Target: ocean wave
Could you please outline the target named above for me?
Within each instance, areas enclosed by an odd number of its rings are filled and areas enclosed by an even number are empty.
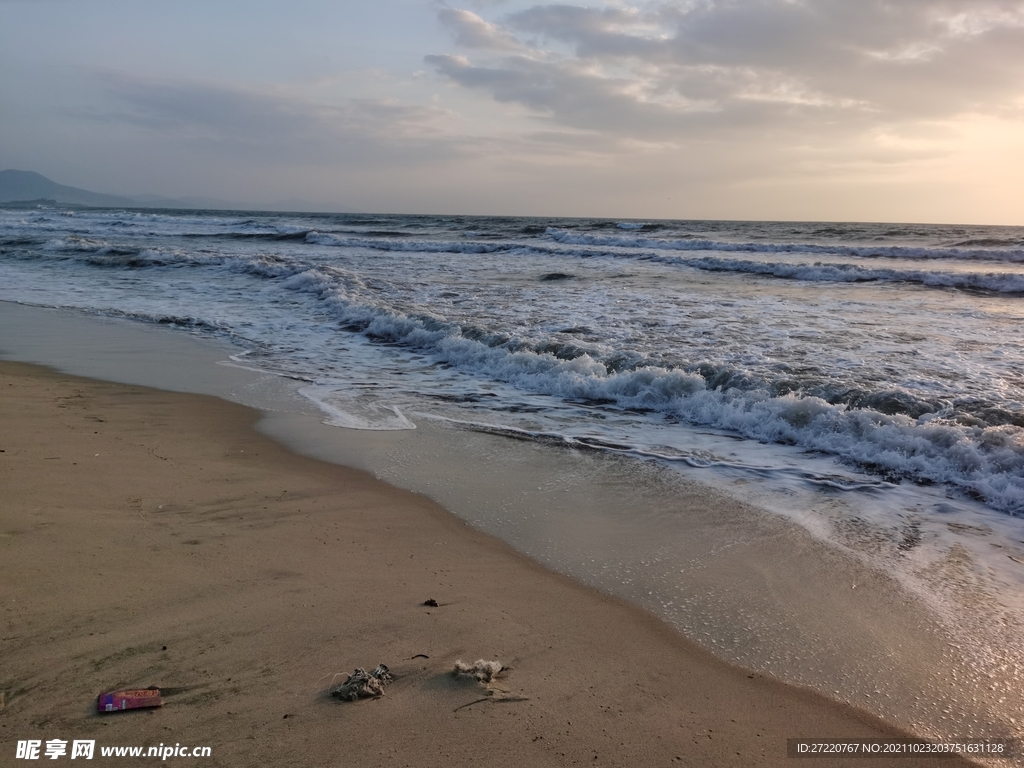
[[[471,338],[458,326],[428,315],[415,316],[364,303],[340,286],[334,276],[315,267],[289,277],[285,287],[314,294],[327,305],[341,326],[381,342],[398,345],[432,356],[438,362],[513,385],[525,391],[609,407],[659,412],[695,424],[724,429],[750,439],[798,446],[833,455],[893,478],[950,484],[1010,514],[1024,514],[1024,430],[1008,425],[997,427],[966,426],[933,414],[920,418],[831,403],[821,398],[790,393],[776,397],[764,388],[713,387],[700,373],[650,366],[617,372],[585,350],[571,356],[530,349],[508,337]]]
[[[887,268],[870,268],[852,264],[818,262],[811,264],[775,263],[707,256],[694,258],[676,257],[650,252],[619,252],[599,250],[553,249],[542,246],[511,242],[495,243],[378,239],[343,237],[314,231],[306,235],[306,241],[314,244],[341,247],[358,247],[389,251],[482,254],[498,253],[567,256],[579,258],[608,257],[655,261],[709,271],[724,272],[744,272],[779,278],[821,282],[906,282],[925,286],[1008,293],[1024,293],[1024,274],[988,272],[952,272]],[[769,251],[776,246],[768,244],[749,244],[749,248],[732,250]],[[617,239],[622,238],[597,238],[586,236],[590,240]],[[650,238],[629,238],[636,241],[644,241]],[[1024,251],[1020,251],[1021,261],[1024,261]]]
[[[1024,239],[1018,238],[973,238],[953,243],[953,247],[962,248],[975,247],[998,248],[1002,247],[1019,248],[1024,247]]]
[[[391,291],[386,284],[369,286],[354,271],[305,259],[268,253],[250,254],[201,253],[164,248],[120,249],[104,241],[73,238],[49,243],[51,249],[72,253],[87,264],[104,267],[203,266],[270,280],[283,280],[285,289],[306,291],[310,274],[328,282],[312,292],[337,291],[346,295],[350,306],[363,306],[369,315],[353,315],[351,308],[342,319],[342,327],[381,341],[404,344],[409,340],[382,326],[375,312],[393,313]],[[981,427],[1024,426],[1024,414],[992,407],[942,401],[895,389],[875,392],[851,387],[848,383],[804,380],[786,374],[777,379],[752,377],[749,372],[727,365],[674,361],[674,366],[702,378],[704,388],[735,392],[760,390],[776,396],[792,395],[817,397],[833,406],[917,419],[930,414],[945,414],[950,419]],[[871,270],[847,264],[780,264],[708,257],[693,259],[676,256],[649,254],[644,257],[711,271],[738,271],[791,279],[853,282],[874,281],[917,281],[921,284],[1009,292],[1024,292],[1024,275]],[[640,369],[664,366],[666,362],[627,350],[607,349],[585,329],[561,328],[530,342],[505,332],[463,325],[449,327],[444,320],[435,317],[428,322],[429,331],[462,338],[492,348],[501,347],[507,352],[548,356],[562,362],[593,358],[608,373],[625,375]],[[568,272],[542,273],[537,279],[548,284],[574,280],[574,274]],[[607,394],[579,396],[585,399],[614,402],[620,399]]]
[[[658,251],[697,251],[818,254],[865,258],[892,258],[918,260],[979,260],[1024,263],[1024,248],[1018,247],[999,248],[995,247],[972,248],[966,247],[929,247],[894,245],[879,246],[802,243],[740,242],[723,241],[700,238],[685,238],[673,239],[623,235],[596,235],[549,227],[545,233],[551,240],[564,244],[653,250]]]
[[[128,311],[109,308],[95,312],[103,316],[120,318],[148,323],[200,331],[212,334],[225,335],[234,338],[235,334],[228,328],[218,323],[209,321],[199,317]]]
[[[462,429],[531,442],[536,442],[579,450],[590,450],[620,453],[663,461],[683,463],[696,469],[719,468],[736,469],[766,477],[785,475],[794,476],[806,482],[840,491],[854,491],[875,490],[891,485],[883,480],[875,480],[809,471],[798,467],[757,465],[723,457],[704,450],[689,451],[664,447],[656,448],[645,445],[613,441],[597,435],[579,435],[531,430],[516,427],[453,419],[448,417],[433,417]]]
[[[284,241],[305,241],[310,230],[299,230],[292,232],[280,232],[276,231],[268,232],[225,232],[212,234],[198,233],[191,234],[186,236],[197,238],[221,238],[239,240],[262,240],[275,242]]]
[[[308,231],[300,238],[309,244],[418,253],[491,254],[566,256],[574,258],[613,258],[653,262],[713,272],[733,272],[812,282],[859,283],[870,282],[915,284],[928,287],[951,288],[1007,294],[1024,294],[1024,274],[1011,272],[959,272],[935,270],[909,270],[894,268],[874,268],[839,262],[792,263],[748,260],[708,255],[690,257],[653,252],[618,252],[602,250],[530,246],[515,242],[494,243],[354,238]],[[42,251],[76,257],[95,266],[136,268],[201,264],[232,264],[245,270],[248,263],[273,262],[276,270],[262,274],[269,277],[278,277],[287,272],[304,269],[303,263],[269,255],[253,257],[166,247],[140,248],[82,236],[68,236],[47,241]],[[569,273],[554,272],[543,275],[542,280],[555,281],[554,275],[572,277]],[[295,239],[294,234],[271,235],[274,239]]]
[[[306,241],[314,244],[341,247],[358,247],[389,251],[482,254],[500,253],[563,256],[582,258],[607,257],[655,261],[709,271],[726,272],[744,272],[779,278],[821,282],[901,282],[919,284],[925,286],[989,291],[999,293],[1024,293],[1024,274],[989,272],[954,272],[869,268],[851,264],[818,262],[811,264],[774,263],[706,256],[696,258],[674,257],[653,253],[624,253],[606,251],[554,249],[511,242],[497,243],[377,239],[345,237],[315,232],[306,235]]]
[[[852,264],[816,262],[812,264],[775,263],[713,257],[693,258],[679,258],[656,256],[648,256],[642,258],[676,264],[706,271],[747,273],[780,278],[818,282],[856,283],[861,282],[910,283],[931,287],[953,288],[1015,294],[1024,292],[1024,274],[997,272],[960,272],[867,268]]]
[[[45,242],[38,237],[26,236],[0,237],[0,249],[13,246],[37,246]]]
[[[196,265],[222,262],[223,258],[213,254],[196,253],[163,246],[142,247],[122,244],[112,244],[107,241],[78,236],[71,236],[47,241],[42,250],[54,254],[59,258],[71,258],[95,266],[113,268],[127,268],[132,269],[181,265]]]
[[[323,246],[372,249],[387,251],[438,253],[464,253],[469,254],[506,252],[521,247],[519,244],[506,242],[498,243],[434,240],[397,240],[390,238],[357,237],[345,235],[318,232],[314,230],[309,232],[304,239],[309,243]]]

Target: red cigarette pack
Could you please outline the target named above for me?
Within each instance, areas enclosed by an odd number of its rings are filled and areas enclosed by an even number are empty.
[[[159,689],[139,689],[137,690],[123,690],[101,693],[97,700],[97,709],[99,713],[104,713],[143,708],[158,707],[164,705]]]

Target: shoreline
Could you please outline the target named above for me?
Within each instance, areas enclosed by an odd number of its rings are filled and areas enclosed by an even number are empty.
[[[908,589],[887,565],[910,565],[901,551],[868,562],[789,520],[728,496],[728,491],[649,462],[592,451],[567,450],[485,433],[438,427],[419,417],[417,429],[393,432],[342,429],[322,423],[323,416],[299,392],[300,383],[245,365],[244,349],[192,333],[79,311],[0,302],[0,324],[9,330],[0,358],[38,364],[70,375],[214,397],[254,408],[261,414],[254,428],[291,453],[367,472],[392,486],[422,495],[473,528],[495,537],[521,555],[585,586],[638,607],[724,661],[823,695],[927,738],[1001,737],[1020,734],[1016,623],[994,624],[990,597],[970,589],[959,597],[969,623],[949,625],[927,595]],[[956,552],[934,575],[946,584],[964,585],[966,559]],[[970,616],[989,617],[984,627],[970,624]]]
[[[295,455],[254,429],[260,412],[214,398],[83,379],[24,364],[2,362],[5,484],[12,491],[3,531],[7,636],[3,640],[0,688],[6,692],[3,739],[95,737],[107,744],[179,741],[211,745],[214,766],[270,761],[276,765],[332,765],[359,756],[384,764],[598,764],[770,765],[786,763],[786,737],[906,735],[865,712],[720,660],[645,611],[553,572],[471,527],[424,497],[386,485],[362,472]],[[324,696],[332,675],[383,662],[399,677],[380,700],[340,705]],[[151,685],[175,689],[162,710],[104,718],[90,714],[95,695],[104,688]],[[492,698],[455,683],[448,673],[456,659],[495,658],[512,668]]]

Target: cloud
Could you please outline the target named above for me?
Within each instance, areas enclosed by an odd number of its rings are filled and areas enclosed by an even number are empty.
[[[632,79],[607,76],[576,61],[550,63],[525,56],[506,57],[499,66],[477,66],[461,55],[426,56],[426,61],[439,73],[462,86],[487,92],[497,101],[520,104],[557,123],[579,130],[607,132],[625,137],[660,139],[670,136],[678,129],[680,116],[703,112],[705,122],[716,107],[712,104],[698,101],[684,103],[684,97],[675,92],[661,91],[649,84]]]
[[[597,7],[556,4],[539,5],[487,22],[475,14],[446,8],[441,12],[463,46],[479,49],[472,59],[450,55],[426,56],[427,63],[452,83],[487,94],[499,102],[521,104],[546,122],[644,140],[704,137],[719,132],[778,132],[821,136],[854,135],[878,126],[948,119],[966,113],[1001,114],[1024,93],[1024,3],[1019,0],[924,0],[895,3],[885,0],[692,0]],[[514,50],[485,42],[523,40],[530,46]],[[471,38],[468,29],[487,30]]]
[[[438,11],[438,17],[442,24],[455,33],[455,44],[465,47],[486,50],[519,50],[524,47],[512,34],[484,20],[476,14],[466,10],[443,8]]]
[[[575,46],[577,56],[584,58],[608,56],[636,56],[651,57],[666,40],[670,33],[658,13],[642,12],[636,8],[596,8],[566,5],[539,6],[511,15],[506,22],[510,27],[540,36],[541,40],[561,41]]]
[[[78,117],[138,128],[171,141],[183,142],[237,155],[258,155],[261,160],[303,162],[344,161],[354,165],[377,163],[388,165],[433,160],[467,150],[465,143],[456,141],[451,131],[452,113],[436,107],[404,104],[382,99],[350,98],[335,104],[322,103],[279,93],[272,89],[258,90],[213,83],[159,80],[107,74],[101,78],[116,107],[75,111]]]

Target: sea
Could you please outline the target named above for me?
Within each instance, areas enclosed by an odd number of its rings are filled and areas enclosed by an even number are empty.
[[[934,617],[954,669],[946,690],[901,718],[934,733],[969,720],[956,707],[973,708],[972,725],[1024,726],[1020,697],[1024,617],[1024,228],[966,225],[585,219],[54,208],[0,210],[0,300],[128,322],[223,342],[231,351],[222,362],[287,380],[320,423],[366,435],[428,430],[541,451],[545,462],[603,461],[626,479],[615,487],[618,551],[585,551],[586,509],[560,545],[546,538],[532,551],[521,521],[491,527],[534,558],[654,611],[716,653],[888,715],[884,680],[835,688],[799,654],[759,651],[736,627],[705,622],[709,608],[679,597],[689,564],[673,562],[665,538],[689,536],[683,518],[653,520],[644,508],[644,483],[653,483],[671,501],[673,478],[700,485],[795,530],[884,579]],[[534,504],[527,519],[543,519],[545,506]]]

